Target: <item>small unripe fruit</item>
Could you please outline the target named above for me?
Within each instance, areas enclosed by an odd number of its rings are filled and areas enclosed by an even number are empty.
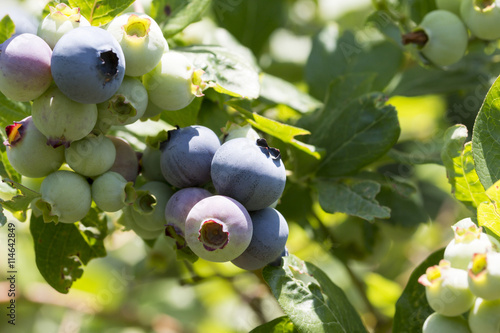
[[[204,85],[201,79],[202,72],[194,69],[193,65],[189,59],[180,52],[170,51],[163,54],[160,63],[152,70],[143,76],[143,82],[148,92],[150,100],[158,107],[163,110],[179,110],[187,106],[193,101],[196,96],[201,96]]]
[[[469,314],[468,322],[472,333],[496,333],[500,332],[500,299],[488,301],[481,298],[477,298],[475,303]]]
[[[135,190],[132,182],[128,182],[119,173],[108,171],[95,179],[91,186],[91,190],[92,198],[99,209],[108,212],[115,212],[121,209],[127,205],[132,205],[136,198]]]
[[[449,261],[441,260],[440,264],[428,268],[425,274],[420,277],[418,281],[425,286],[426,293],[426,297],[430,307],[436,312],[445,316],[457,316],[462,314],[469,310],[474,303],[475,297],[469,289],[467,278],[467,271],[450,267]]]
[[[447,10],[460,17],[460,7],[462,0],[436,0],[436,5],[438,9]]]
[[[87,19],[80,14],[80,8],[72,8],[63,3],[59,3],[54,7],[49,5],[49,13],[42,21],[38,28],[37,35],[47,42],[48,45],[53,49],[59,39],[67,32],[81,26],[91,26]]]
[[[65,155],[66,161],[71,168],[78,173],[84,176],[91,177],[97,176],[102,174],[109,170],[113,165],[116,157],[116,150],[112,141],[107,137],[102,134],[98,135],[90,134],[83,139],[72,142],[70,146],[65,151]]]
[[[498,251],[500,248],[500,244],[492,237],[482,232],[482,228],[478,227],[468,219],[465,219],[455,224],[452,228],[454,231],[454,239],[445,247],[444,258],[450,262],[452,267],[467,270],[474,253],[484,253],[488,251]]]
[[[420,51],[429,61],[438,66],[448,66],[453,64],[462,59],[467,49],[468,41],[468,35],[466,27],[458,16],[446,10],[434,10],[425,15],[422,21],[416,29],[412,32],[403,36],[403,44],[408,44],[410,43],[418,45]]]
[[[5,142],[7,156],[12,167],[23,176],[34,178],[44,177],[59,169],[64,161],[64,147],[55,148],[47,144],[47,138],[35,127],[31,116],[6,127],[7,140]]]
[[[495,40],[500,38],[500,5],[497,1],[489,0],[462,0],[460,8],[460,13],[463,20],[473,35],[481,39],[488,40]]]
[[[146,183],[139,188],[137,192],[137,198],[131,212],[131,216],[137,225],[143,229],[153,231],[160,230],[164,230],[166,225],[165,210],[167,203],[174,192],[167,183],[162,182],[152,181]]]
[[[54,85],[38,98],[33,101],[32,108],[32,115],[34,124],[47,138],[49,143],[53,146],[64,145],[68,147],[72,141],[79,140],[88,135],[94,127],[97,120],[97,108],[95,104],[84,104],[78,103],[68,98]]]
[[[41,199],[35,204],[42,210],[44,219],[47,222],[51,221],[67,223],[73,223],[83,219],[91,208],[91,190],[90,186],[85,178],[78,174],[70,171],[63,170],[59,170],[47,176],[43,181],[41,185]]]
[[[23,102],[27,102],[37,98],[48,89],[52,81],[51,68],[51,64],[52,50],[43,39],[35,35],[26,33],[12,37],[0,45],[0,90],[4,95],[13,100]]]
[[[467,320],[460,316],[452,317],[440,315],[439,313],[435,312],[433,314],[429,315],[425,321],[422,329],[422,333],[445,333],[449,332],[458,333],[470,333]]]
[[[143,13],[125,13],[114,18],[107,27],[107,29],[119,43],[123,51],[127,64],[125,74],[129,76],[141,76],[149,72],[157,66],[164,52],[168,52],[168,44],[164,37],[161,29],[155,21],[149,16]]]
[[[469,266],[468,277],[469,286],[472,292],[478,297],[488,300],[500,299],[500,253],[496,252],[488,252],[486,253],[477,253],[473,255],[473,259]]]
[[[120,174],[128,181],[135,182],[136,179],[139,172],[139,161],[136,153],[134,150],[126,140],[119,137],[113,136],[107,136],[113,143],[115,147],[116,153],[115,161],[109,171],[114,171]]]
[[[220,262],[229,261],[233,260],[243,253],[250,243],[252,235],[252,224],[251,219],[247,211],[240,203],[233,199],[225,196],[216,195],[203,199],[195,204],[187,216],[185,230],[185,237],[187,244],[192,251],[201,258],[209,261]]]

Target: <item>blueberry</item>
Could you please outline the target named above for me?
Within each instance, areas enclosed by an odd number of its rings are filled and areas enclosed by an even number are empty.
[[[159,25],[149,16],[143,13],[125,13],[114,18],[108,25],[106,29],[110,32],[119,43],[122,48],[127,64],[125,74],[129,76],[141,76],[147,73],[156,67],[160,60],[164,52],[168,52],[168,44]]]
[[[220,146],[220,142],[216,134],[210,129],[205,126],[194,125],[169,131],[167,140],[161,143],[161,169],[166,181],[178,188],[201,186],[210,181],[210,170],[213,157],[216,151]]]
[[[72,100],[82,103],[91,103],[95,104],[104,102],[113,96],[119,88],[123,80],[125,72],[125,59],[120,46],[110,33],[103,29],[91,26],[89,27],[78,27],[68,32],[61,37],[53,49],[51,69],[54,81],[61,91]]]
[[[66,33],[80,26],[91,26],[87,19],[80,14],[80,7],[72,8],[63,3],[59,3],[54,7],[49,5],[49,13],[42,21],[38,28],[37,35],[44,39],[51,48],[53,48],[59,39]]]
[[[201,70],[195,70],[193,65],[189,59],[181,53],[173,51],[163,53],[160,63],[152,70],[143,76],[143,82],[148,92],[151,102],[163,110],[179,110],[187,106],[193,101],[196,96],[200,96],[205,83],[201,82]]]
[[[256,270],[262,268],[268,264],[279,258],[284,251],[289,232],[287,223],[281,213],[275,209],[271,208],[266,208],[261,210],[250,212],[253,228],[253,235],[249,246],[241,255],[231,262],[241,268],[247,270]]]
[[[426,273],[419,278],[418,282],[425,286],[426,298],[430,307],[436,312],[445,316],[458,316],[468,311],[474,303],[475,297],[469,288],[468,284],[467,271],[451,267],[449,261],[442,259],[438,265],[427,268]]]
[[[95,104],[83,104],[75,102],[64,95],[56,86],[52,86],[38,98],[33,101],[32,108],[32,115],[34,124],[47,138],[49,143],[54,146],[62,145],[69,146],[72,141],[82,139],[90,133],[96,124],[98,112]]]
[[[228,197],[217,195],[203,199],[193,206],[188,215],[186,220],[185,233],[185,237],[187,244],[192,251],[201,258],[210,261],[219,262],[230,261],[236,258],[243,253],[250,243],[252,236],[252,222],[248,212],[240,203],[233,199]]]
[[[426,318],[422,329],[422,333],[444,333],[448,332],[459,333],[470,333],[468,326],[467,320],[460,316],[448,317],[450,316],[444,316],[438,313],[434,312]]]
[[[136,194],[132,182],[128,182],[119,174],[112,171],[108,171],[95,179],[91,186],[91,190],[92,198],[99,209],[108,212],[116,212],[124,207],[133,203],[136,198]]]
[[[91,134],[82,139],[72,142],[70,146],[65,151],[65,156],[67,164],[75,171],[84,176],[90,177],[94,177],[102,174],[110,169],[115,161],[116,153],[115,147],[112,141],[102,134],[98,135]]]
[[[36,35],[25,33],[10,38],[0,45],[0,91],[9,98],[16,101],[26,102],[35,99],[45,92],[49,87],[52,81],[51,68],[51,61],[52,51],[45,41]]]
[[[245,138],[237,138],[226,142],[218,149],[213,158],[211,169],[211,176],[215,189],[219,194],[231,197],[235,199],[241,203],[250,211],[263,209],[269,206],[279,199],[284,189],[286,180],[285,168],[281,160],[279,152],[277,149],[269,147],[264,139],[260,139],[256,142]]]
[[[7,140],[3,143],[7,146],[6,151],[9,162],[13,168],[23,176],[35,178],[44,177],[59,169],[64,161],[64,147],[59,147],[55,148],[47,144],[47,138],[34,126],[31,115],[22,120],[6,127]]]
[[[496,252],[489,252],[487,253],[475,253],[469,266],[468,280],[470,289],[475,295],[484,299],[491,300],[500,299],[500,253]]]
[[[500,329],[500,299],[494,300],[485,300],[481,298],[477,298],[474,305],[469,314],[468,320],[469,326],[472,333],[498,333]]]
[[[139,172],[139,161],[136,153],[134,150],[126,140],[122,138],[108,135],[107,137],[111,140],[115,147],[116,153],[115,160],[109,171],[113,171],[118,173],[122,175],[127,181],[135,182]]]
[[[42,211],[46,222],[51,221],[67,223],[73,223],[78,221],[85,217],[91,207],[91,189],[86,179],[82,176],[74,172],[65,170],[59,170],[47,176],[43,181],[41,185],[41,198],[36,204]]]
[[[184,237],[185,225],[188,214],[194,205],[203,199],[212,195],[210,192],[202,188],[194,187],[180,189],[174,193],[168,202],[165,208],[165,217],[167,222],[167,226],[171,226],[168,232],[175,232],[178,236]]]

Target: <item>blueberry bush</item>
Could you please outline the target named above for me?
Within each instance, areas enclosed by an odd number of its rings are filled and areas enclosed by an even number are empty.
[[[348,2],[321,0],[100,0],[38,1],[4,1],[0,6],[0,121],[3,143],[0,147],[0,231],[10,242],[0,242],[2,284],[17,271],[16,293],[0,295],[3,310],[16,298],[17,322],[0,321],[1,332],[252,332],[446,332],[500,333],[500,164],[500,2],[488,0],[380,0]]]

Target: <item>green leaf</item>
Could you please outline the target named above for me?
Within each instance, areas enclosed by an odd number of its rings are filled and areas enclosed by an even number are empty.
[[[8,179],[3,179],[2,181],[9,184],[13,187],[18,189],[22,193],[15,196],[10,200],[6,201],[0,200],[0,204],[6,209],[12,212],[26,212],[30,205],[33,201],[41,196],[41,194],[30,189],[20,184]]]
[[[203,99],[201,98],[195,98],[189,105],[182,109],[174,111],[162,111],[160,118],[161,119],[171,125],[174,126],[184,127],[196,124],[197,119],[201,106]]]
[[[441,155],[441,157],[446,168],[449,182],[452,188],[452,192],[457,200],[461,201],[466,205],[476,209],[481,202],[488,200],[484,188],[480,182],[475,168],[472,153],[472,142],[464,143],[468,136],[467,129],[465,125],[454,125],[445,132],[445,143]]]
[[[476,171],[482,184],[486,189],[491,187],[496,181],[500,179],[500,91],[500,80],[498,77],[487,94],[476,118],[473,130],[472,141],[472,149],[474,162],[476,167]]]
[[[283,316],[275,319],[265,324],[259,326],[253,329],[250,333],[298,333],[293,324],[293,323],[287,316]]]
[[[331,333],[342,332],[367,332],[358,314],[341,289],[333,283],[323,271],[311,263],[305,262],[292,255],[283,258],[283,267],[267,266],[263,269],[263,278],[270,287],[280,306],[299,332]],[[304,282],[313,280],[315,282]]]
[[[270,35],[278,28],[284,25],[287,20],[287,4],[285,0],[254,0],[250,1],[232,0],[214,0],[212,8],[218,23],[218,25],[226,29],[244,45],[251,49],[256,56],[260,56],[267,45]]]
[[[12,36],[15,32],[15,25],[9,15],[5,15],[0,21],[0,43],[4,42]]]
[[[291,83],[282,79],[266,73],[262,73],[260,77],[261,81],[260,98],[265,102],[271,102],[275,104],[281,104],[286,105],[297,111],[304,113],[310,112],[320,108],[323,104],[308,94],[303,92]]]
[[[327,177],[333,177],[342,176],[353,173],[384,155],[397,141],[400,133],[400,129],[396,110],[393,106],[385,104],[385,97],[380,94],[368,94],[344,103],[339,103],[335,94],[336,83],[330,87],[331,97],[327,98],[322,115],[318,120],[308,143],[326,149],[326,154],[318,169],[318,176]]]
[[[433,253],[413,271],[403,292],[396,304],[396,312],[394,317],[393,332],[396,333],[421,333],[423,324],[426,318],[435,311],[428,305],[425,292],[425,287],[418,282],[419,277],[425,273],[427,268],[434,265],[437,265],[442,258],[443,260],[444,248]]]
[[[153,0],[151,4],[151,15],[160,26],[166,38],[171,37],[180,32],[191,23],[198,21],[201,19],[203,13],[207,10],[211,3],[211,0]]]
[[[295,136],[311,134],[308,130],[285,124],[262,116],[252,111],[248,101],[232,99],[225,103],[234,108],[243,115],[250,124],[257,129],[281,140],[304,152],[318,160],[321,158],[321,151],[315,147],[295,139]]]
[[[477,212],[477,217],[479,226],[483,226],[487,228],[495,234],[500,237],[500,212],[498,206],[500,202],[500,181],[497,181],[494,185],[487,189],[485,193],[487,197],[487,201],[485,201],[479,204]]]
[[[323,210],[329,213],[341,212],[350,215],[356,216],[372,222],[375,218],[385,219],[390,217],[391,210],[387,207],[381,206],[374,197],[379,193],[381,186],[379,183],[372,181],[361,181],[352,183],[342,182],[331,179],[320,179],[317,180],[317,185],[319,196],[319,202]]]
[[[0,206],[0,227],[2,227],[7,223],[7,219],[5,215],[4,214],[3,207]]]
[[[34,240],[36,264],[40,272],[49,285],[59,292],[66,294],[74,282],[82,276],[83,272],[83,265],[87,265],[91,259],[105,256],[106,254],[103,243],[104,238],[107,233],[105,220],[99,218],[95,210],[91,210],[88,216],[78,223],[67,224],[65,223],[44,223],[43,218],[32,213],[30,224],[30,231]]]
[[[437,9],[436,5],[435,0],[405,0],[404,2],[409,6],[411,19],[418,24],[420,23],[425,15],[430,12]]]
[[[127,9],[135,0],[69,0],[69,5],[74,8],[79,6],[80,12],[84,17],[88,19],[92,26],[100,26],[105,24],[109,22],[116,16],[117,16]]]
[[[0,125],[5,128],[6,126],[11,124],[15,121],[18,121],[23,119],[31,114],[31,107],[28,103],[16,102],[11,100],[1,93],[0,94]]]
[[[394,43],[389,41],[382,41],[366,46],[358,43],[352,31],[347,31],[340,37],[337,25],[328,25],[316,35],[313,39],[312,49],[307,62],[305,70],[305,75],[309,88],[310,94],[317,99],[322,100],[327,96],[329,86],[331,81],[347,74],[362,73],[369,73],[375,76],[373,83],[375,91],[381,91],[385,88],[398,72],[404,61],[404,57],[402,49]]]
[[[258,69],[253,66],[244,56],[234,51],[224,47],[218,46],[189,46],[191,47],[178,48],[175,50],[183,53],[192,61],[195,68],[204,70],[205,72],[201,78],[218,92],[230,95],[230,96],[254,99],[259,97],[260,84],[259,82]]]

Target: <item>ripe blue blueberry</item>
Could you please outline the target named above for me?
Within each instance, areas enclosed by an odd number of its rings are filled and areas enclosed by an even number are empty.
[[[280,212],[273,208],[266,208],[261,210],[250,212],[253,228],[253,234],[250,244],[244,252],[238,257],[231,262],[241,268],[247,270],[256,270],[262,268],[280,257],[284,250],[289,233],[288,224]]]
[[[248,212],[240,203],[233,199],[228,197],[218,195],[214,195],[203,199],[193,206],[188,215],[186,220],[185,231],[185,239],[190,249],[201,258],[209,261],[220,262],[230,261],[236,258],[243,253],[250,243],[252,236],[252,222]]]
[[[122,83],[125,72],[125,59],[120,46],[110,33],[103,29],[91,26],[89,27],[79,27],[72,30],[63,35],[56,44],[53,50],[51,67],[53,79],[61,91],[72,100],[82,103],[91,103],[96,104],[106,101],[114,95]]]
[[[211,175],[214,186],[216,190],[219,194],[231,197],[235,199],[241,203],[250,211],[263,209],[269,206],[279,199],[284,189],[286,180],[286,172],[278,150],[274,148],[269,147],[264,139],[253,141],[246,138],[237,138],[226,142],[218,149],[213,158],[211,169]]]
[[[168,132],[168,139],[161,144],[161,169],[166,181],[178,188],[202,186],[210,180],[210,170],[213,156],[220,146],[220,142],[216,134],[207,127],[196,125],[186,127],[172,130]]]

